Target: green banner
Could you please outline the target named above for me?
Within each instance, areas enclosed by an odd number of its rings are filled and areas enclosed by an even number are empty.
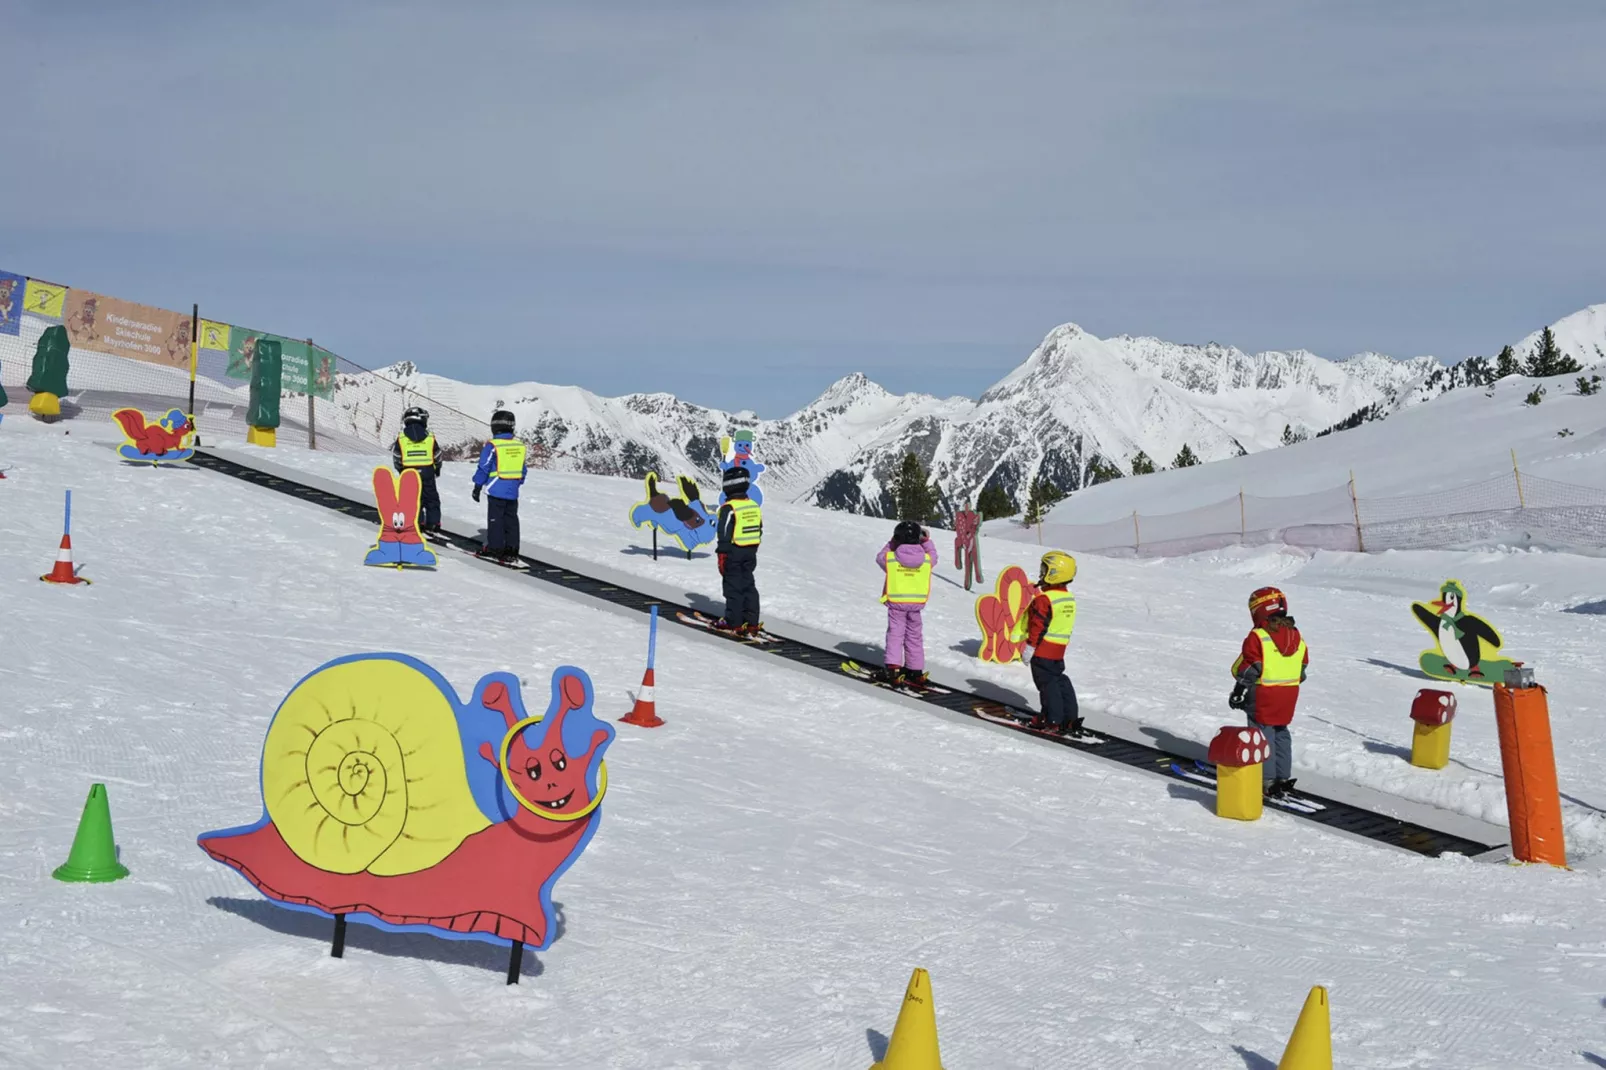
[[[282,387],[284,391],[302,394],[310,393],[324,399],[333,399],[335,359],[333,354],[303,340],[290,339],[266,332],[253,331],[235,326],[228,326],[228,364],[226,374],[231,378],[250,382],[258,344],[264,341],[278,342],[282,364]]]

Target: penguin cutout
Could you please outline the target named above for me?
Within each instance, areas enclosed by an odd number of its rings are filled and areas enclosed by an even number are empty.
[[[1504,671],[1522,663],[1490,656],[1504,644],[1501,636],[1485,619],[1465,612],[1466,594],[1464,585],[1452,578],[1441,585],[1438,600],[1413,603],[1412,609],[1417,621],[1435,637],[1435,648],[1421,652],[1419,666],[1425,674],[1434,679],[1488,686],[1504,681]]]

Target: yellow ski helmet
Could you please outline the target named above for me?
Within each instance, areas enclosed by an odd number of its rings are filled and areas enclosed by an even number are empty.
[[[1074,557],[1062,551],[1055,550],[1047,553],[1042,557],[1040,565],[1040,582],[1048,584],[1071,583],[1077,574],[1077,564]]]

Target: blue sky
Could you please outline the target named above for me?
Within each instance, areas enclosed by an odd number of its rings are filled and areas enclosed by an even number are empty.
[[[1594,0],[1290,3],[1279,0],[928,0],[420,3],[17,2],[0,37],[0,79],[11,102],[0,144],[0,267],[259,328],[307,336],[369,367],[404,359],[464,380],[573,382],[604,393],[667,389],[695,402],[779,416],[807,402],[836,377],[860,369],[893,390],[975,394],[1010,370],[1055,324],[1257,349],[1302,346],[1336,358],[1361,350],[1452,358],[1485,352],[1606,295],[1606,63],[1606,5]]]

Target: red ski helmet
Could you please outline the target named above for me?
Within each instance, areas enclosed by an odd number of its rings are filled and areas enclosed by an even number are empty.
[[[1259,624],[1273,616],[1287,615],[1288,609],[1286,596],[1279,588],[1269,586],[1258,589],[1251,594],[1248,601],[1248,607],[1255,623]]]

